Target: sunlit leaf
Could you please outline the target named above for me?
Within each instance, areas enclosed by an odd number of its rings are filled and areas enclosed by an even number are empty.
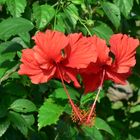
[[[128,18],[128,14],[129,15],[131,10],[133,6],[133,0],[114,0],[114,2],[119,8],[123,15],[127,18]]]
[[[81,4],[85,1],[83,0],[71,0],[72,3],[77,4]]]
[[[71,4],[67,6],[64,10],[64,12],[70,23],[68,24],[71,24],[73,27],[74,29],[76,25],[79,17],[78,11],[77,7],[73,4]]]
[[[40,106],[38,117],[38,127],[39,131],[42,127],[48,126],[46,125],[56,124],[59,119],[60,115],[63,113],[64,107],[61,106],[55,103],[54,102],[52,99],[47,99],[41,107]]]
[[[60,13],[56,15],[56,22],[54,26],[54,29],[59,30],[57,31],[65,32],[65,28],[66,28],[65,24],[63,20],[63,16],[62,13]]]
[[[130,110],[131,113],[140,112],[140,105],[138,105],[131,107]]]
[[[6,0],[0,0],[0,4],[4,4]]]
[[[26,0],[6,0],[7,8],[9,12],[10,12],[12,16],[16,17],[20,17],[21,15],[21,13],[23,13],[27,3],[26,4]]]
[[[115,101],[117,102],[113,103],[112,108],[115,109],[119,109],[123,107],[123,103],[120,101]]]
[[[36,22],[37,28],[39,29],[43,28],[51,21],[55,14],[55,11],[53,7],[47,4],[41,5],[39,5],[35,3],[33,6],[33,16]]]
[[[10,124],[9,120],[4,121],[0,122],[0,137],[5,133],[8,128]]]

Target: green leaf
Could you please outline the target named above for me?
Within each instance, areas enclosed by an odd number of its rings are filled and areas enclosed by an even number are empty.
[[[129,15],[131,10],[133,6],[133,0],[114,0],[114,2],[119,8],[123,15],[127,18],[128,18],[128,14]]]
[[[0,118],[4,118],[7,114],[7,109],[6,105],[2,103],[2,102],[1,100],[0,107]],[[4,99],[3,100],[4,102]]]
[[[24,42],[30,44],[30,34],[27,32],[23,32],[25,33],[19,33],[19,35]],[[21,43],[23,44],[23,48],[28,48],[24,45],[26,44]],[[29,47],[29,46],[28,45],[28,47]]]
[[[4,4],[6,0],[0,0],[0,4]]]
[[[29,100],[25,99],[18,99],[16,100],[11,104],[9,108],[17,112],[26,113],[32,112],[36,111],[36,107],[34,103]]]
[[[11,111],[10,111],[8,116],[10,121],[12,122],[13,126],[14,126],[26,137],[27,137],[28,131],[28,126],[24,118],[18,113]]]
[[[103,119],[96,117],[95,122],[95,127],[100,130],[103,130],[107,132],[113,136],[114,136],[114,134],[111,128],[110,127]]]
[[[28,92],[27,88],[23,86],[19,81],[18,84],[15,80],[14,82],[6,82],[8,83],[4,86],[6,93],[10,93],[9,94],[20,98],[23,97],[27,97],[25,96],[29,93]]]
[[[94,101],[96,97],[97,93],[97,91],[89,93],[86,94],[83,94],[81,97],[80,104],[83,105],[90,102],[90,103]],[[104,96],[104,90],[101,90],[98,98],[98,102],[100,102],[100,101]]]
[[[32,115],[22,115],[24,114],[20,115],[23,117],[29,127],[34,124],[35,120],[34,116]]]
[[[71,2],[78,5],[79,3],[79,5],[83,3],[85,1],[83,0],[71,0]]]
[[[4,121],[0,122],[0,137],[5,133],[8,128],[10,124],[9,120]]]
[[[4,81],[8,79],[14,72],[15,74],[15,71],[19,68],[19,64],[15,65],[14,67],[10,68],[11,67],[7,68],[9,67],[5,68],[4,74],[3,72],[3,75],[0,74],[0,84]],[[12,64],[12,63],[11,62],[11,64]]]
[[[0,66],[3,62],[4,64],[4,61],[8,61],[6,60],[12,61],[16,54],[16,51],[20,51],[22,49],[21,45],[20,45],[17,43],[13,41],[6,41],[8,42],[1,43],[0,46]]]
[[[6,71],[6,68],[0,68],[0,79],[1,77],[2,78]],[[0,85],[1,83],[1,79],[0,80]]]
[[[89,101],[93,101],[93,99],[94,93],[90,93],[86,94],[83,94],[80,101],[80,104],[83,105],[89,102]]]
[[[64,90],[64,88],[58,88],[49,96],[52,97],[53,97],[61,99],[68,99],[68,98]],[[67,88],[70,95],[71,99],[76,100],[78,99],[76,98],[80,96],[80,95],[77,91],[71,88]]]
[[[94,27],[90,30],[92,34],[94,34],[101,38],[106,40],[108,43],[111,36],[113,33],[112,29],[106,24],[102,22],[98,21],[94,23]]]
[[[21,51],[22,50],[22,46],[16,42],[12,40],[13,41],[7,41],[0,44],[0,54],[2,55],[8,53],[13,53],[14,52],[15,53],[17,51]]]
[[[113,109],[119,109],[123,107],[123,105],[122,101],[117,101],[113,103],[112,108]]]
[[[64,12],[69,21],[69,26],[71,24],[73,27],[74,29],[76,25],[79,17],[78,11],[77,7],[73,4],[71,4],[67,6],[64,10]]]
[[[46,25],[51,21],[55,14],[55,11],[53,7],[47,4],[41,5],[39,5],[35,3],[34,5],[33,3],[33,16],[36,22],[37,28],[40,29],[45,28]]]
[[[68,123],[67,123],[62,120],[63,121],[61,121],[58,123],[57,132],[56,138],[59,140],[71,140],[71,139],[76,137],[77,131],[76,127],[70,125],[72,124]]]
[[[82,129],[84,132],[85,136],[89,137],[89,139],[94,140],[94,139],[97,140],[103,140],[103,137],[99,130],[97,128],[93,127],[89,128],[91,127],[82,127]]]
[[[16,35],[23,32],[29,32],[32,28],[33,30],[34,25],[33,27],[32,21],[31,23],[29,20],[22,18],[10,18],[3,20],[0,24],[0,39],[3,40],[7,40],[12,36]]]
[[[15,37],[11,40],[14,41],[22,46],[22,50],[24,48],[29,48],[29,46],[27,46],[27,44],[21,39],[21,34],[19,34],[20,37]]]
[[[140,2],[139,0],[136,0],[136,2],[139,6]]]
[[[102,7],[105,13],[109,19],[117,29],[120,25],[120,19],[121,19],[120,15],[120,11],[118,7],[114,4],[109,2],[103,2],[102,5]]]
[[[63,16],[62,13],[60,13],[56,15],[56,24],[54,25],[54,29],[62,32],[65,32],[65,27],[66,29],[65,24],[63,20]]]
[[[48,126],[46,125],[56,124],[56,123],[59,119],[60,115],[63,113],[64,107],[61,106],[55,103],[54,102],[52,99],[47,99],[41,107],[40,106],[38,117],[38,127],[39,131],[42,127]]]
[[[27,3],[26,4],[26,0],[6,0],[7,8],[9,12],[10,12],[12,16],[16,17],[20,17],[21,15],[21,13],[23,13]]]
[[[130,108],[130,113],[140,112],[140,105],[137,105]]]

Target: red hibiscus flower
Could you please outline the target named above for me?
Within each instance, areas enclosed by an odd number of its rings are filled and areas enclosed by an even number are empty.
[[[110,42],[110,48],[106,46],[106,42],[103,40],[95,36],[89,38],[89,40],[96,46],[97,56],[98,54],[97,62],[95,63],[91,63],[86,69],[82,70],[81,71],[81,75],[82,75],[85,88],[85,93],[94,91],[95,90],[99,87],[102,80],[102,78],[105,80],[111,80],[115,82],[115,83],[124,84],[127,77],[131,74],[131,70],[134,65],[135,65],[136,61],[135,56],[137,46],[138,48],[139,42],[137,39],[133,39],[132,37],[128,37],[127,35],[117,34],[115,34],[111,37]],[[110,57],[108,53],[112,53],[114,56],[114,58]],[[104,77],[104,79],[103,76],[103,71],[105,72]]]
[[[140,42],[136,39],[131,38],[126,35],[118,34],[116,34],[112,36],[110,40],[110,48],[107,47],[105,41],[95,36],[89,38],[89,39],[96,47],[98,57],[96,63],[91,63],[86,69],[82,69],[81,71],[81,75],[82,75],[85,88],[85,93],[94,91],[95,90],[99,87],[96,97],[88,115],[87,115],[84,123],[89,125],[92,124],[92,114],[94,114],[96,102],[98,98],[101,88],[103,84],[104,80],[111,80],[115,82],[116,83],[125,84],[125,81],[127,77],[131,74],[131,70],[133,66],[134,66],[136,62],[135,58],[136,48],[138,47],[139,43]],[[110,57],[109,55],[110,51],[114,56],[114,58]]]
[[[21,75],[26,75],[31,79],[32,83],[38,84],[41,83],[48,82],[52,77],[60,78],[60,75],[58,69],[61,70],[62,76],[65,81],[69,83],[69,82],[73,81],[75,86],[78,87],[80,86],[76,78],[76,70],[82,68],[86,68],[90,62],[95,62],[97,58],[97,55],[95,51],[94,47],[91,47],[91,43],[84,37],[80,34],[74,33],[76,34],[70,34],[67,38],[63,33],[56,31],[47,30],[45,33],[39,32],[32,38],[35,40],[36,45],[31,49],[24,49],[22,52],[22,56],[21,61],[22,63],[18,72]]]
[[[47,30],[45,33],[39,32],[32,38],[35,40],[35,46],[31,49],[26,49],[22,51],[22,56],[21,61],[22,63],[18,72],[21,75],[26,75],[31,79],[32,83],[37,84],[47,82],[51,79],[53,78],[57,78],[61,79],[64,89],[67,95],[72,108],[75,115],[80,120],[82,120],[82,116],[77,108],[71,99],[64,83],[64,81],[68,82],[69,84],[72,80],[74,83],[75,87],[80,87],[80,86],[76,78],[77,72],[78,69],[82,68],[86,68],[90,63],[91,62],[96,62],[97,58],[97,54],[95,50],[95,48],[91,42],[89,42],[87,38],[82,36],[82,34],[80,33],[71,34],[66,37],[63,33],[56,31]]]

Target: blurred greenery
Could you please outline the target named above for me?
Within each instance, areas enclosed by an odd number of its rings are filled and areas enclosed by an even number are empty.
[[[128,92],[123,89],[123,92],[116,88],[114,89],[120,93],[118,97],[114,100],[108,95],[108,88],[112,87],[112,82],[107,82],[104,84],[104,88],[101,92],[99,100],[96,106],[96,111],[97,117],[95,121],[95,125],[93,127],[81,126],[73,122],[70,117],[71,111],[68,101],[61,83],[59,80],[52,80],[47,83],[38,85],[33,85],[26,76],[19,76],[17,72],[20,62],[21,54],[21,50],[25,48],[31,48],[33,45],[31,38],[38,30],[43,31],[47,29],[54,29],[68,34],[74,32],[81,32],[86,36],[95,34],[108,42],[109,39],[112,34],[121,32],[139,39],[140,37],[140,0],[0,0],[0,140],[67,140],[136,140],[140,139],[140,69],[140,48],[137,49],[136,59],[137,63],[132,74],[129,78],[128,81],[132,90],[131,96],[128,95]],[[76,89],[71,85],[66,85],[69,91],[72,99],[83,108],[86,106],[90,106],[97,92],[85,95],[81,95],[82,91]],[[125,98],[121,97],[125,94]]]

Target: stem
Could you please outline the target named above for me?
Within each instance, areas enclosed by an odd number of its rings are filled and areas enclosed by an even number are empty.
[[[54,21],[53,28],[55,31],[56,19],[57,13],[59,12],[61,7],[59,7],[59,6],[61,2],[61,0],[59,0],[52,6],[57,6],[55,10]]]
[[[105,70],[103,70],[103,73],[100,85],[96,96],[93,104],[92,105],[91,109],[86,122],[89,123],[90,121],[90,119],[94,110],[95,106],[99,96],[100,92],[102,88],[103,83],[105,75]]]
[[[0,86],[2,82],[8,79],[10,75],[17,71],[18,67],[19,69],[19,64],[16,65],[11,69],[5,73],[5,74],[0,80]]]
[[[81,122],[82,119],[79,114],[77,108],[76,110],[76,105],[75,107],[74,103],[71,98],[66,87],[62,76],[61,71],[58,65],[59,64],[57,64],[59,75],[61,79],[62,83],[63,86],[67,96],[71,105],[73,110],[78,117]]]
[[[77,14],[72,15],[77,19],[79,20],[80,24],[84,26],[84,27],[87,31],[90,36],[92,36],[92,35],[88,28],[84,23],[81,18],[76,15]]]
[[[81,25],[85,26],[84,27],[87,31],[90,36],[92,36],[92,35],[88,28],[82,21],[78,16],[76,16],[78,19]]]

